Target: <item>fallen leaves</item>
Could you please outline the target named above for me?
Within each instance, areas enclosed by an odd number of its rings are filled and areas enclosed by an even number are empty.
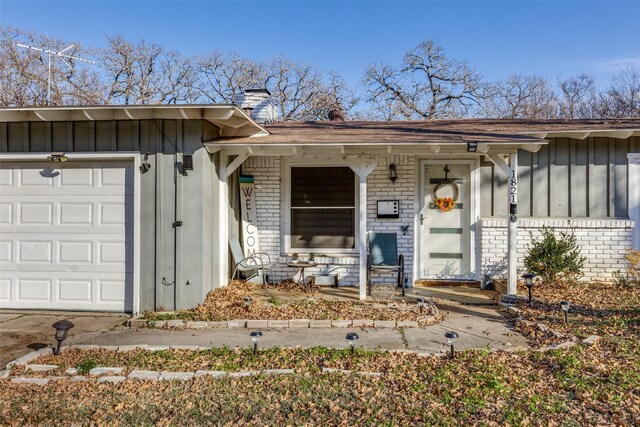
[[[417,321],[420,326],[426,326],[439,322],[442,317],[435,306],[428,303],[422,314],[417,304],[408,304],[402,301],[386,305],[363,301],[328,300],[321,298],[309,298],[306,288],[287,280],[279,285],[281,290],[293,293],[298,296],[283,301],[275,297],[266,298],[257,296],[255,292],[262,288],[258,285],[240,281],[233,281],[228,286],[214,290],[208,294],[204,302],[194,309],[181,311],[174,313],[147,313],[144,318],[150,320],[164,320],[171,319],[215,321],[241,319],[254,320],[282,320],[297,319],[320,320],[345,320],[360,319],[402,321]]]

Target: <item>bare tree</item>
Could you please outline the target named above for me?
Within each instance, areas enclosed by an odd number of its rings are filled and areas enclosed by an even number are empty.
[[[192,102],[195,97],[195,92],[193,88],[196,77],[195,68],[191,60],[173,51],[166,51],[160,46],[156,44],[148,44],[144,40],[137,43],[132,42],[121,36],[108,37],[109,48],[103,50],[104,78],[108,87],[106,98],[107,103],[134,104],[179,103]]]
[[[508,118],[547,119],[556,117],[557,105],[556,96],[550,84],[544,77],[537,75],[525,75],[515,74],[508,77],[505,81],[492,84],[485,95],[485,100],[483,104],[484,115],[489,117]]]
[[[335,72],[330,72],[327,81],[322,83],[319,91],[310,101],[309,107],[304,109],[307,120],[327,120],[330,110],[350,111],[359,101],[354,91],[346,82],[342,76]]]
[[[16,43],[24,44],[53,51],[59,51],[73,44],[73,47],[64,53],[74,56],[90,56],[89,52],[82,48],[79,44],[50,38],[12,27],[1,27],[0,35],[0,106],[47,105],[48,81],[48,54],[18,47]],[[70,67],[56,58],[52,58],[51,67],[51,105],[98,104],[101,99],[99,76],[96,68],[92,65],[65,58]]]
[[[559,116],[562,118],[568,118],[572,119],[581,118],[591,118],[596,114],[597,92],[593,76],[583,73],[576,76],[573,76],[558,82],[561,97],[559,101]]]
[[[267,72],[264,64],[242,57],[236,53],[227,54],[216,50],[196,60],[199,78],[194,86],[199,98],[206,102],[219,102],[232,103],[237,95],[244,89],[264,87],[267,77]]]
[[[383,105],[393,105],[397,103],[403,106],[400,110],[407,118],[416,118],[429,119],[466,116],[477,105],[482,87],[482,80],[480,74],[465,62],[447,58],[443,49],[432,40],[427,40],[422,42],[415,48],[405,54],[401,66],[397,67],[383,63],[370,65],[365,72],[363,80],[367,89],[368,101],[379,102],[379,98],[383,99]]]
[[[601,109],[599,112],[602,117],[618,118],[629,117],[640,117],[640,67],[636,66],[628,66],[613,77],[610,88],[601,95],[600,100],[600,105]]]

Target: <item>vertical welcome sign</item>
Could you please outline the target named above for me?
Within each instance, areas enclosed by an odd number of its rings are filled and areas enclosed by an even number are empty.
[[[259,247],[257,221],[254,178],[251,176],[240,176],[239,179],[241,210],[244,255],[247,257],[259,251]]]

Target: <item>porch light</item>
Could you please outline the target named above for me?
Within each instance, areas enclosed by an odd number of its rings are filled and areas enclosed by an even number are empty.
[[[252,331],[250,334],[253,344],[253,355],[255,356],[257,352],[258,346],[258,344],[262,335],[263,335],[262,332],[258,331]]]
[[[47,160],[51,162],[57,163],[64,162],[68,161],[70,159],[65,155],[64,151],[60,153],[52,153],[51,155],[47,156]]]
[[[571,304],[570,301],[560,301],[561,309],[562,309],[564,313],[564,320],[566,324],[568,321],[568,313]]]
[[[526,273],[521,276],[524,280],[525,284],[528,287],[529,305],[531,307],[533,307],[532,298],[532,293],[533,279],[535,275],[531,273]]]
[[[397,179],[397,171],[396,167],[394,163],[391,163],[389,166],[389,175],[388,177],[391,182],[395,184],[395,182]]]
[[[478,144],[477,142],[467,142],[467,152],[477,152]]]
[[[447,341],[450,346],[451,351],[450,356],[451,359],[454,359],[455,355],[454,350],[454,345],[459,336],[455,331],[448,331],[444,334],[447,339]]]
[[[63,341],[67,338],[68,332],[70,329],[74,327],[73,323],[67,320],[62,320],[54,323],[52,326],[56,329],[55,338],[57,342],[57,346],[54,352],[56,356],[60,354],[61,345]]]
[[[355,343],[359,338],[358,334],[353,332],[351,332],[346,335],[346,339],[350,348],[351,348],[351,354],[353,355],[355,351]]]
[[[421,314],[422,314],[424,309],[425,303],[425,299],[421,297],[420,297],[416,300]]]

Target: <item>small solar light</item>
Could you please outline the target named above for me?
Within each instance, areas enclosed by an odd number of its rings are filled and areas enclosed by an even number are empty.
[[[258,344],[262,335],[263,335],[262,332],[258,331],[252,331],[250,334],[253,344],[253,355],[256,355],[258,346]]]
[[[359,338],[358,334],[353,332],[351,332],[346,335],[346,339],[351,349],[351,354],[353,355],[355,351],[355,343]]]
[[[568,313],[571,304],[570,301],[561,301],[560,303],[562,311],[563,309],[565,322],[566,324],[568,321]]]
[[[57,342],[57,346],[54,352],[54,355],[59,356],[62,343],[67,337],[69,330],[74,327],[73,323],[67,320],[62,320],[54,323],[52,326],[56,329],[55,338]]]
[[[422,314],[424,309],[425,303],[425,299],[421,297],[420,297],[416,299],[421,315]]]
[[[455,356],[454,355],[454,345],[459,336],[456,332],[452,331],[448,331],[444,334],[447,339],[447,341],[450,346],[451,352],[450,357],[452,360]]]
[[[251,297],[248,296],[244,298],[244,308],[248,310],[250,306],[252,300]]]
[[[533,280],[535,276],[535,275],[531,273],[527,273],[520,276],[524,279],[525,285],[526,285],[528,289],[529,299],[529,306],[533,308],[532,296],[532,292]]]

